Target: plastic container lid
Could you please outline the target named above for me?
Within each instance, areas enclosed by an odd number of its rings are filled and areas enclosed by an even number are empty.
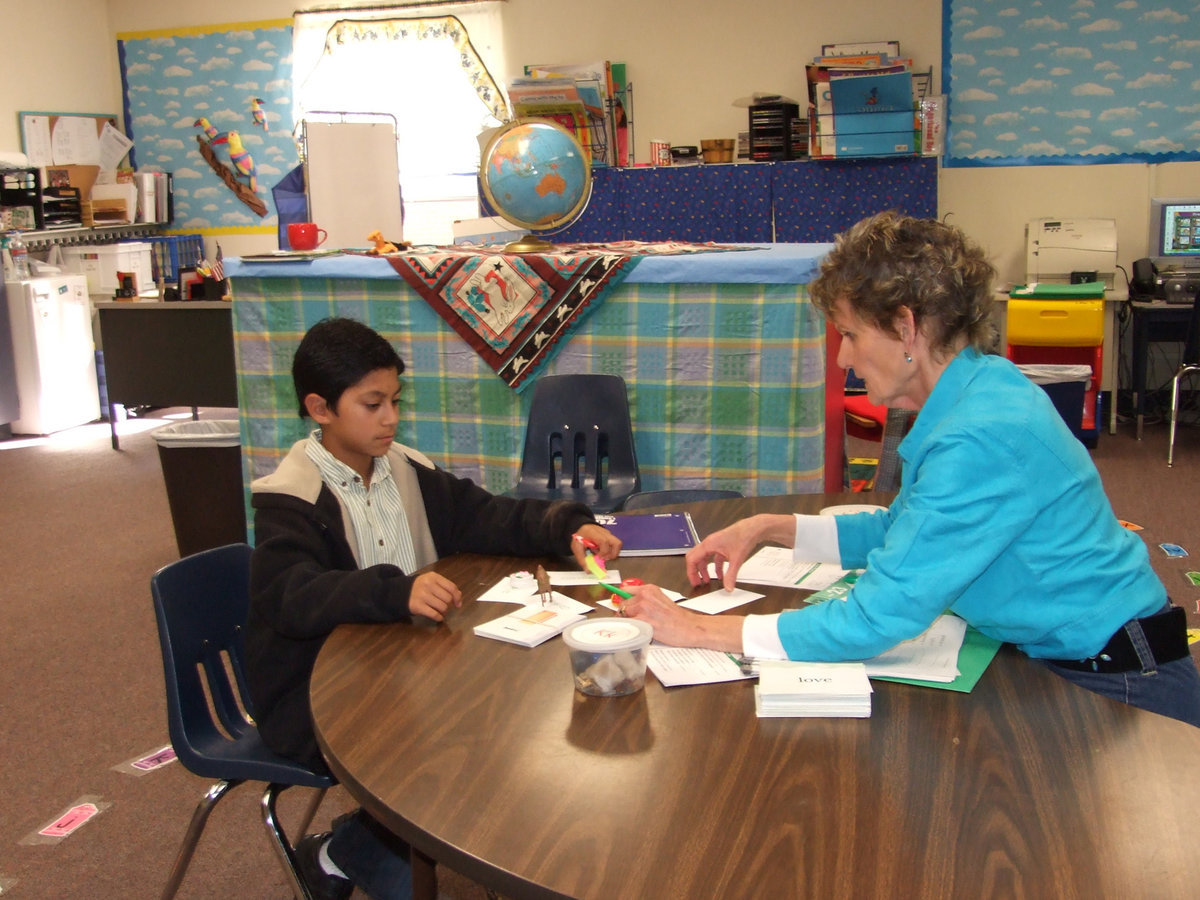
[[[606,653],[639,648],[649,643],[653,635],[653,629],[649,624],[637,619],[607,618],[601,620],[580,622],[570,626],[563,632],[563,640],[570,648],[595,653]]]
[[[240,446],[240,435],[238,420],[210,420],[202,421],[192,420],[167,425],[154,430],[151,434],[160,447],[206,447],[219,448]]]
[[[888,507],[871,504],[842,504],[825,507],[819,511],[819,515],[827,516],[850,515],[863,512],[886,511]]]

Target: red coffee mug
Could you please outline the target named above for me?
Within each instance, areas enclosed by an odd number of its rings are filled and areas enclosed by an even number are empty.
[[[306,222],[302,223],[292,223],[287,226],[288,241],[291,249],[297,251],[308,251],[315,250],[327,237],[326,231],[317,227],[315,223]]]

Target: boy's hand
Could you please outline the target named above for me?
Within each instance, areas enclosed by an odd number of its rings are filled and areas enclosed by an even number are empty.
[[[622,542],[613,534],[601,526],[593,523],[589,523],[580,527],[574,534],[595,543],[594,555],[607,562],[617,558],[621,550]],[[578,540],[571,540],[572,552],[580,567],[586,570],[585,560],[587,547]]]
[[[445,614],[452,604],[456,609],[462,606],[462,593],[453,582],[436,572],[428,572],[415,577],[410,593],[409,603],[410,613],[414,615],[421,615],[438,622],[444,621]]]

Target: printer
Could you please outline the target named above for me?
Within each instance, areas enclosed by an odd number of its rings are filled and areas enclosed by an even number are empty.
[[[1107,289],[1114,288],[1117,260],[1116,219],[1097,218],[1065,219],[1061,218],[1042,218],[1029,221],[1026,226],[1026,283],[1058,283],[1065,284],[1092,281],[1102,281]]]

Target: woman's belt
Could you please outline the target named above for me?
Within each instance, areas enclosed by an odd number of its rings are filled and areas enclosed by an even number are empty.
[[[1133,620],[1129,624],[1137,623],[1145,636],[1146,642],[1155,662],[1161,664],[1183,658],[1189,654],[1186,617],[1183,607],[1171,606],[1165,610],[1150,616]],[[1126,625],[1118,630],[1099,653],[1092,657],[1081,660],[1046,660],[1051,664],[1067,669],[1087,672],[1116,673],[1142,670],[1144,666]]]

